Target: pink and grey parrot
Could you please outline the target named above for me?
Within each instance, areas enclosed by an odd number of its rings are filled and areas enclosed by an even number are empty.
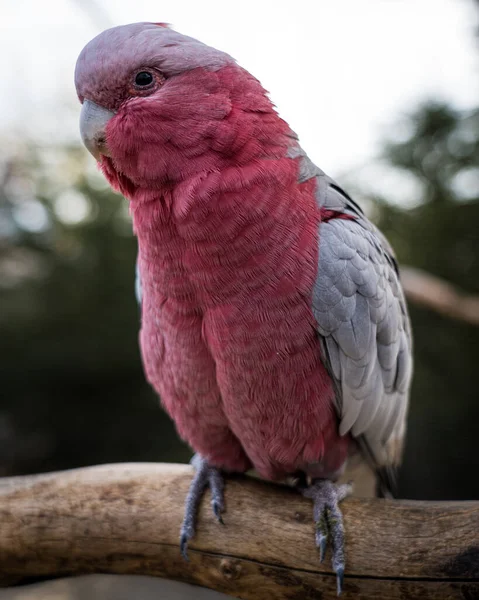
[[[344,527],[338,503],[351,491],[351,485],[335,483],[352,455],[360,456],[379,473],[383,487],[388,487],[402,451],[412,367],[410,326],[396,261],[389,244],[345,191],[309,160],[289,126],[281,119],[260,83],[226,54],[160,24],[143,22],[108,29],[88,43],[77,60],[75,82],[81,105],[81,136],[113,188],[127,197],[138,242],[137,285],[142,314],[140,344],[145,373],[184,440],[195,450],[195,474],[187,497],[180,544],[184,556],[194,532],[197,508],[207,485],[211,489],[213,510],[219,522],[224,508],[223,473],[255,470],[269,481],[295,477],[301,492],[313,501],[317,545],[322,559],[329,539],[340,593],[344,575]]]

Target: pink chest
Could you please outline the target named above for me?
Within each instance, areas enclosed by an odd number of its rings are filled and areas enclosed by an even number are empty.
[[[347,441],[338,437],[331,381],[321,361],[319,343],[310,306],[312,288],[317,275],[319,215],[315,204],[311,182],[280,192],[265,179],[255,186],[254,205],[245,206],[245,190],[230,191],[204,203],[177,202],[170,222],[146,230],[137,225],[140,247],[140,268],[144,297],[141,343],[146,372],[183,437],[198,451],[205,451],[209,438],[215,437],[224,455],[236,440],[252,464],[263,476],[274,479],[310,466],[328,473],[339,469],[347,454]]]

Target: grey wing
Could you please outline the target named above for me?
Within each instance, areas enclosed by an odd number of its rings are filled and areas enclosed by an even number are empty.
[[[317,173],[318,189],[318,202],[322,207],[348,214],[352,220],[335,218],[320,224],[319,261],[318,276],[313,295],[313,311],[318,325],[325,361],[336,385],[341,434],[351,433],[375,467],[394,465],[399,462],[404,438],[409,389],[412,372],[412,345],[408,313],[393,252],[384,237],[366,218],[359,207],[330,179],[322,173]]]

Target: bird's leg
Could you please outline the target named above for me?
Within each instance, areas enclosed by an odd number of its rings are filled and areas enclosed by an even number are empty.
[[[209,466],[206,460],[196,453],[192,458],[191,463],[195,469],[195,474],[186,497],[184,519],[181,527],[180,544],[180,549],[184,558],[188,561],[187,550],[188,541],[194,537],[198,508],[207,486],[209,485],[212,497],[211,502],[214,514],[219,523],[223,524],[221,513],[224,511],[224,484],[222,475],[219,469]]]
[[[316,527],[316,545],[320,551],[320,561],[323,561],[329,538],[332,546],[332,565],[337,577],[337,585],[338,595],[341,594],[343,585],[345,564],[344,547],[344,532],[343,517],[338,504],[352,492],[352,484],[337,485],[326,479],[317,479],[308,487],[302,490],[303,496],[313,499],[313,514]]]

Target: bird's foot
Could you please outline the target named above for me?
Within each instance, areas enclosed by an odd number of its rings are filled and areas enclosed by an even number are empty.
[[[196,453],[192,458],[191,463],[196,471],[187,495],[185,505],[185,510],[183,522],[181,527],[180,544],[181,555],[188,561],[187,548],[189,540],[194,537],[198,508],[207,486],[209,485],[211,492],[211,502],[214,514],[219,523],[223,524],[222,513],[224,510],[224,484],[222,475],[219,469],[209,466],[206,460]]]
[[[320,551],[320,561],[323,562],[329,538],[332,548],[332,565],[337,577],[337,591],[340,596],[343,586],[345,563],[343,517],[338,504],[352,492],[352,484],[336,485],[327,479],[317,479],[308,488],[301,490],[304,496],[313,500],[313,512],[316,529],[316,545]]]

